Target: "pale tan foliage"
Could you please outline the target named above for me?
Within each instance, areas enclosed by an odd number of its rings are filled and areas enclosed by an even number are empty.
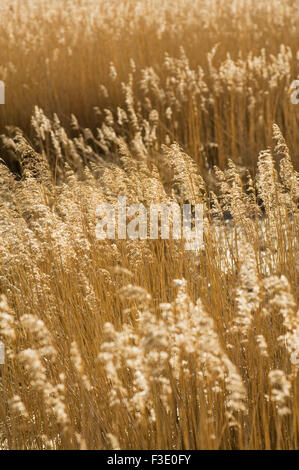
[[[293,0],[166,0],[128,0],[12,1],[0,4],[0,79],[6,82],[6,106],[0,106],[0,124],[6,127],[0,143],[0,340],[5,345],[5,361],[0,366],[0,449],[298,449],[299,435],[298,391],[299,309],[298,108],[290,103],[290,83],[298,76],[297,10]],[[186,251],[182,239],[96,239],[96,206],[106,202],[116,208],[119,196],[126,196],[128,205],[137,204],[204,204],[203,247],[197,251]]]
[[[298,366],[293,355],[298,349],[298,209],[294,190],[297,179],[286,144],[278,128],[274,126],[274,137],[280,141],[280,150],[283,154],[279,172],[274,167],[274,158],[269,151],[260,154],[256,180],[247,175],[245,183],[238,168],[231,162],[227,171],[216,170],[219,185],[218,196],[209,194],[206,184],[191,159],[177,145],[166,149],[155,165],[135,160],[123,142],[119,147],[120,159],[118,164],[97,163],[79,173],[68,168],[59,185],[42,158],[30,159],[29,143],[20,148],[31,162],[21,180],[12,180],[9,171],[3,172],[9,190],[1,194],[2,217],[1,222],[1,278],[0,331],[6,354],[5,363],[1,368],[1,390],[4,397],[0,409],[1,446],[12,448],[212,448],[295,448],[298,434]],[[148,207],[153,202],[205,202],[204,249],[198,252],[186,252],[179,240],[97,240],[95,234],[95,210],[100,201],[116,204],[119,191],[133,203],[135,197]],[[160,176],[165,170],[165,157],[171,174],[164,183]],[[254,195],[256,190],[264,206],[264,217]],[[260,414],[258,421],[253,411],[257,406]],[[228,213],[232,218],[228,224],[225,219]]]

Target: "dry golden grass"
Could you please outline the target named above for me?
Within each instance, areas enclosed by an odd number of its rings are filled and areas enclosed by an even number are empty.
[[[298,260],[299,238],[298,109],[290,101],[289,87],[298,72],[295,1],[234,2],[235,11],[231,11],[227,1],[214,2],[185,0],[161,2],[99,1],[52,2],[52,10],[41,0],[33,0],[30,9],[17,0],[2,6],[0,42],[1,72],[6,85],[6,105],[0,108],[1,126],[8,125],[2,137],[0,171],[0,339],[5,345],[5,364],[0,366],[0,449],[298,449],[299,439],[299,319]],[[198,252],[185,251],[182,240],[97,240],[95,208],[102,202],[117,204],[118,195],[125,195],[129,203],[200,203],[204,205],[204,248]]]
[[[70,114],[74,113],[83,128],[99,128],[105,119],[104,109],[109,108],[116,116],[118,107],[126,108],[126,94],[121,83],[132,85],[138,122],[143,134],[147,134],[147,124],[151,109],[158,110],[157,147],[168,139],[178,141],[203,169],[206,160],[223,168],[230,156],[237,164],[245,164],[254,170],[258,152],[271,144],[272,123],[277,122],[286,138],[298,169],[298,107],[290,103],[290,83],[298,77],[298,10],[296,0],[236,0],[232,2],[225,0],[141,0],[81,0],[69,1],[53,0],[49,3],[40,0],[1,2],[0,29],[0,79],[6,83],[6,107],[0,106],[0,126],[15,125],[32,135],[30,121],[34,105],[41,107],[49,117],[56,112],[64,125],[70,130]],[[114,130],[129,139],[133,129],[121,119]],[[103,114],[93,110],[98,106]]]

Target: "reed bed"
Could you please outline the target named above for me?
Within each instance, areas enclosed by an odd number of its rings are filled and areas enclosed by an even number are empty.
[[[48,116],[58,115],[64,127],[71,128],[71,113],[77,117],[82,127],[96,129],[106,120],[105,109],[109,109],[117,119],[114,130],[130,139],[134,136],[135,128],[124,124],[123,108],[131,95],[142,134],[147,136],[150,113],[154,109],[158,114],[155,146],[159,149],[162,143],[175,140],[194,158],[202,170],[206,163],[224,168],[229,158],[254,170],[258,153],[271,144],[272,124],[276,121],[287,140],[298,171],[298,107],[290,102],[290,85],[298,76],[298,43],[297,34],[299,22],[297,3],[291,0],[235,0],[231,2],[224,0],[141,0],[108,0],[42,1],[1,0],[0,5],[0,78],[6,85],[6,107],[0,106],[0,126],[18,126],[31,136],[30,120],[35,105],[41,107]]]
[[[299,289],[299,239],[298,108],[290,100],[290,85],[298,73],[298,54],[295,31],[298,16],[294,2],[288,1],[193,1],[97,1],[51,2],[51,7],[41,0],[31,0],[29,9],[25,2],[1,3],[0,36],[1,77],[6,83],[6,105],[0,108],[1,135],[0,164],[0,339],[5,347],[5,362],[0,367],[0,449],[298,449],[299,439]],[[204,209],[202,248],[196,251],[186,251],[182,240],[96,239],[96,207],[103,202],[116,207],[119,196],[126,196],[129,204],[201,204]]]

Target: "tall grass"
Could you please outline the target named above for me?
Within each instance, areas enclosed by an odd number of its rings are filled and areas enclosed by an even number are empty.
[[[5,345],[5,364],[0,366],[0,449],[297,449],[299,438],[298,382],[299,320],[298,260],[299,236],[299,195],[297,109],[290,101],[289,86],[298,71],[295,36],[296,14],[294,1],[229,2],[161,2],[100,1],[52,2],[52,7],[38,0],[27,6],[22,2],[1,3],[3,24],[8,24],[0,37],[1,72],[6,85],[6,106],[0,108],[3,129],[0,168],[0,339]],[[204,247],[199,251],[186,251],[182,240],[97,240],[96,235],[96,208],[102,201],[116,206],[119,195],[127,197],[128,204],[179,203],[204,204]]]
[[[290,101],[290,84],[298,75],[298,43],[297,39],[298,13],[295,1],[285,0],[242,1],[212,0],[168,0],[164,2],[157,0],[117,0],[53,1],[49,3],[38,0],[23,1],[13,0],[9,2],[1,1],[0,30],[0,79],[6,83],[6,107],[0,106],[0,126],[11,125],[17,126],[30,133],[30,119],[35,105],[39,106],[50,116],[57,112],[64,126],[70,129],[70,115],[74,113],[82,127],[96,129],[106,116],[94,111],[94,107],[109,108],[115,116],[118,107],[123,108],[127,99],[122,84],[131,84],[143,134],[147,128],[141,123],[148,120],[150,109],[156,109],[160,115],[157,127],[158,145],[168,139],[177,141],[204,169],[205,159],[224,168],[229,156],[237,163],[249,165],[254,170],[257,152],[271,144],[271,123],[277,122],[288,141],[292,155],[298,156],[298,109]],[[132,130],[126,127],[121,131],[131,137]]]
[[[2,294],[0,324],[1,337],[6,347],[6,363],[1,368],[1,395],[0,416],[1,446],[11,448],[129,448],[290,449],[298,447],[298,228],[298,175],[293,168],[287,147],[279,129],[275,126],[274,135],[279,144],[274,147],[276,159],[280,158],[279,171],[275,169],[274,157],[270,150],[260,152],[256,182],[248,174],[243,180],[232,161],[225,172],[217,169],[214,175],[219,184],[219,194],[209,193],[189,157],[176,146],[164,149],[164,156],[174,175],[179,167],[183,176],[178,187],[176,178],[168,179],[168,194],[162,182],[163,164],[158,168],[143,161],[136,161],[123,143],[119,164],[101,163],[93,166],[93,172],[87,166],[80,177],[66,165],[64,182],[55,186],[45,154],[37,154],[19,135],[17,149],[21,159],[22,175],[18,181],[2,163],[1,226],[2,235],[0,249]],[[97,240],[95,236],[95,208],[101,202],[117,203],[119,193],[148,206],[153,202],[178,201],[203,202],[205,206],[204,249],[198,253],[186,251],[179,240]],[[232,215],[232,221],[225,222],[224,213]],[[262,202],[262,210],[256,199],[257,191]]]

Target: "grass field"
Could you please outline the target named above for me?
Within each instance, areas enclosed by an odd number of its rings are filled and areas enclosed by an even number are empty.
[[[299,107],[292,98],[292,83],[299,78],[298,7],[292,0],[166,0],[4,1],[0,0],[0,80],[5,84],[5,104],[0,105],[0,339],[5,349],[4,364],[0,365],[0,449],[298,449],[299,439],[299,138],[298,129]],[[126,196],[129,205],[186,204],[203,206],[203,246],[197,251],[186,250],[182,239],[98,239],[96,208],[103,202],[116,208],[119,196]]]

